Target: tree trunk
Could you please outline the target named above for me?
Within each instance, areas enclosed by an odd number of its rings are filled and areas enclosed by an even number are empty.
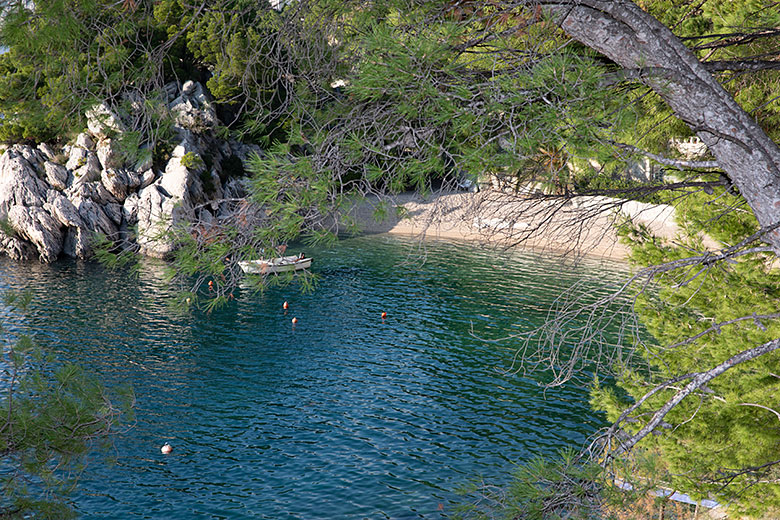
[[[573,38],[603,54],[626,69],[629,74],[650,87],[669,104],[676,114],[694,130],[715,156],[719,165],[737,187],[752,209],[762,227],[780,222],[780,149],[711,75],[688,48],[666,27],[629,0],[540,0],[559,21],[561,27]],[[780,255],[780,229],[774,229],[763,238]]]

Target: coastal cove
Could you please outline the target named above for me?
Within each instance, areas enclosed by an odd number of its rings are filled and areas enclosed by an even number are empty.
[[[38,0],[8,3],[0,23],[0,286],[2,519],[278,520],[711,519],[780,520],[780,97],[780,10],[769,0],[523,0],[478,2],[279,0],[236,2]]]
[[[565,445],[577,446],[606,421],[588,407],[588,389],[571,384],[545,392],[538,384],[546,375],[526,377],[508,372],[516,349],[512,341],[491,342],[539,326],[560,291],[579,281],[595,297],[606,289],[604,280],[619,281],[627,272],[625,264],[584,262],[574,267],[534,253],[485,251],[467,243],[430,240],[419,242],[380,235],[341,240],[334,248],[306,250],[315,259],[313,270],[321,278],[315,291],[303,295],[296,287],[270,288],[258,295],[242,289],[231,304],[210,314],[178,315],[166,306],[173,291],[164,283],[159,265],[150,260],[137,280],[95,264],[71,260],[45,265],[0,259],[1,290],[30,288],[36,295],[29,323],[41,342],[60,358],[80,363],[110,385],[133,384],[137,399],[137,424],[115,439],[115,466],[92,460],[73,499],[83,518],[233,518],[444,518],[460,499],[453,490],[478,479],[502,485],[515,466],[536,456],[553,455]],[[159,447],[168,441],[175,449],[170,456],[160,454]]]

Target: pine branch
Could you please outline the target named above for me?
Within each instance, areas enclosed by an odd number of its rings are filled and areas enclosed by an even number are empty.
[[[713,61],[703,62],[704,67],[711,72],[738,71],[750,72],[768,70],[780,70],[780,61],[766,60],[719,60]]]
[[[740,352],[712,369],[694,374],[691,382],[678,392],[660,408],[656,411],[648,423],[635,434],[620,443],[620,449],[610,454],[608,459],[620,453],[628,452],[639,442],[658,427],[662,422],[665,416],[686,397],[726,371],[735,366],[780,349],[780,337],[753,348]],[[618,423],[614,423],[609,432],[613,434],[617,431]],[[659,387],[650,391],[654,393],[658,391]],[[682,377],[689,378],[691,374]],[[663,388],[669,385],[664,383]],[[645,401],[644,397],[639,401]]]
[[[619,148],[640,154],[650,158],[661,164],[678,168],[719,168],[717,161],[691,161],[668,158],[654,153],[646,151],[632,145],[621,143],[612,143]]]

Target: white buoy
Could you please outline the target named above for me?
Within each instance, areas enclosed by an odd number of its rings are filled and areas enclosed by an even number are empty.
[[[160,449],[161,453],[166,454],[166,455],[171,453],[173,449],[173,448],[170,444],[166,442]]]

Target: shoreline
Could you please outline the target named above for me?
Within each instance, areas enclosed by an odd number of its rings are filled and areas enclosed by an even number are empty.
[[[353,208],[349,215],[360,225],[362,234],[379,234],[384,233],[421,239],[429,238],[454,239],[480,243],[487,247],[522,248],[568,258],[587,258],[627,262],[631,249],[619,241],[617,230],[626,217],[636,224],[647,226],[655,235],[672,241],[681,230],[674,220],[674,207],[590,196],[579,197],[571,201],[532,199],[520,199],[516,195],[490,190],[475,193],[461,192],[435,193],[425,199],[414,193],[405,193],[382,200],[403,209],[407,216],[403,218],[394,215],[377,222],[372,214],[381,202],[378,198],[369,199]],[[708,248],[717,248],[718,244],[710,239],[704,242]]]

